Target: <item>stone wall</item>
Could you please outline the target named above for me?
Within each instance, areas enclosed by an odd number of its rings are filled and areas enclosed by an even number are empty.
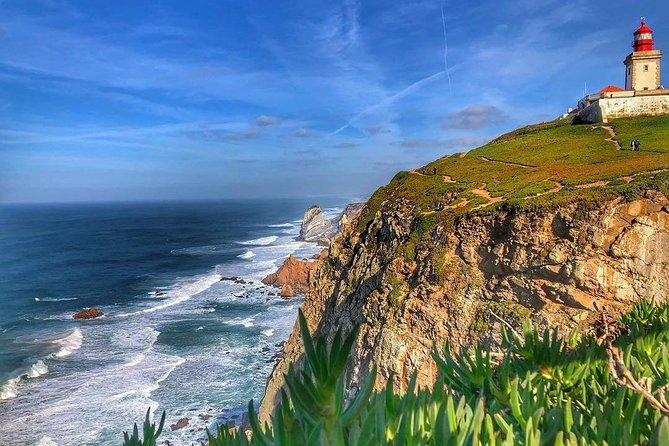
[[[609,119],[638,116],[651,116],[669,114],[669,90],[664,93],[643,95],[639,93],[632,97],[620,97],[602,98],[579,112],[579,118],[584,121],[593,123],[602,122],[606,123]]]

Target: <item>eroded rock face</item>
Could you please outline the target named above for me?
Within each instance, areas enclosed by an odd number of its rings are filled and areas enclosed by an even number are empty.
[[[300,260],[291,254],[276,272],[268,275],[261,281],[265,284],[274,286],[282,290],[281,296],[285,297],[291,297],[298,294],[305,294],[308,290],[311,271],[317,266],[317,261]],[[286,287],[285,295],[284,295],[284,287]]]
[[[338,217],[335,222],[338,230],[343,229],[346,225],[350,223],[363,208],[365,204],[363,203],[351,203],[346,206],[344,210]]]
[[[402,253],[400,246],[410,238],[413,222],[411,203],[393,203],[389,209],[378,212],[361,236],[355,233],[351,223],[333,242],[310,277],[310,288],[302,308],[311,330],[331,338],[341,325],[346,333],[355,324],[361,325],[348,374],[347,387],[354,388],[366,378],[372,361],[378,366],[377,388],[381,388],[392,373],[395,389],[404,388],[411,373],[418,369],[418,384],[430,386],[438,373],[430,354],[433,345],[448,345],[455,350],[468,347],[477,340],[494,345],[499,342],[500,318],[517,327],[528,318],[541,326],[567,329],[589,323],[598,308],[620,313],[640,299],[652,299],[661,303],[669,298],[669,200],[660,193],[649,191],[642,197],[629,203],[620,198],[587,211],[575,204],[541,212],[513,210],[484,215],[469,214],[460,218],[453,228],[438,227],[430,234],[431,244],[417,244],[413,258]],[[303,352],[297,324],[284,347],[283,355],[269,380],[261,407],[261,416],[264,420],[270,414],[289,364],[300,363]]]
[[[311,242],[327,243],[333,237],[336,232],[336,228],[332,221],[328,219],[326,219],[320,207],[315,205],[308,208],[304,215],[298,239],[301,240]]]
[[[293,288],[290,284],[283,284],[285,285],[281,286],[280,293],[279,292],[280,297],[287,298],[293,297],[297,296]]]

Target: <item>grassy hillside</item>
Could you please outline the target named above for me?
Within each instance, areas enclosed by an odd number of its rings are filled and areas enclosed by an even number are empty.
[[[669,177],[665,171],[669,169],[669,116],[616,119],[607,125],[573,125],[570,120],[561,120],[525,127],[506,134],[481,147],[466,153],[449,155],[409,172],[401,172],[387,185],[378,190],[370,199],[370,212],[362,224],[370,219],[383,201],[392,197],[409,199],[425,214],[434,214],[437,220],[473,211],[494,208],[504,203],[542,205],[573,199],[604,198],[648,186],[649,182],[661,189]],[[641,151],[633,152],[628,149],[631,139],[641,140]]]

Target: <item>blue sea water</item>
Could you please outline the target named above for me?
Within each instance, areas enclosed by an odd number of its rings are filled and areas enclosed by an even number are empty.
[[[260,399],[276,355],[293,326],[300,300],[278,298],[259,280],[277,268],[289,253],[306,259],[321,250],[317,245],[296,241],[301,217],[310,200],[234,200],[217,202],[38,205],[0,206],[0,445],[119,445],[124,431],[143,418],[148,407],[157,413],[168,411],[167,425],[187,416],[190,425],[174,432],[168,426],[164,437],[174,445],[190,445],[203,437],[203,429],[232,418],[239,420],[249,398]],[[104,317],[88,321],[73,321],[72,313],[93,305],[105,313]],[[332,217],[340,211],[346,201],[338,199],[318,200]],[[248,283],[242,284],[220,278],[239,275]]]

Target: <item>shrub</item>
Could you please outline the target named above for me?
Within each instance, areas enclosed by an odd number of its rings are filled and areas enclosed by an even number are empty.
[[[540,333],[527,321],[521,333],[503,332],[504,348],[496,352],[480,347],[458,353],[434,350],[434,355],[440,374],[432,389],[418,389],[413,375],[405,392],[394,392],[390,378],[384,391],[373,392],[376,373],[374,367],[354,399],[346,400],[344,388],[347,358],[354,343],[356,329],[343,338],[339,332],[329,349],[323,338],[313,341],[301,312],[299,319],[305,350],[304,368],[299,371],[292,366],[286,377],[286,386],[270,424],[260,425],[251,402],[248,409],[252,435],[222,427],[209,437],[209,446],[256,445],[546,445],[669,445],[669,404],[666,399],[669,382],[669,307],[642,303],[618,321],[605,315],[599,315],[592,334],[559,337],[556,330]]]

